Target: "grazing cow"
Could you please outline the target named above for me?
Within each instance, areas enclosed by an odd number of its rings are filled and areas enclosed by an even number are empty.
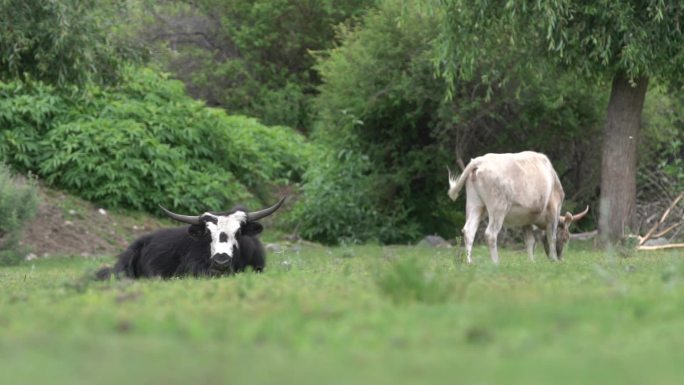
[[[564,244],[569,240],[569,225],[587,215],[588,207],[581,213],[574,215],[568,212],[563,216],[559,215],[564,198],[564,192],[558,177],[549,160],[544,154],[527,151],[522,153],[488,154],[472,159],[457,179],[449,169],[449,185],[448,196],[455,201],[464,184],[466,185],[466,222],[463,232],[468,264],[472,262],[471,254],[474,237],[480,221],[485,211],[488,215],[488,224],[485,234],[493,263],[498,263],[497,236],[503,224],[511,226],[523,226],[525,231],[525,243],[530,260],[534,260],[533,252],[535,240],[533,231],[535,226],[543,230],[546,234],[545,252],[552,261],[561,260]]]
[[[199,216],[189,216],[176,214],[160,206],[164,213],[173,219],[191,225],[185,227],[162,229],[137,239],[122,253],[118,256],[118,260],[113,268],[106,267],[95,273],[98,279],[108,279],[112,273],[117,277],[124,276],[132,278],[151,277],[157,276],[164,278],[187,276],[215,276],[243,271],[248,266],[257,271],[261,271],[265,266],[265,253],[257,236],[263,229],[262,225],[257,221],[275,212],[285,200],[284,196],[279,202],[268,208],[254,212],[249,212],[240,206],[229,211],[213,213],[207,212]]]

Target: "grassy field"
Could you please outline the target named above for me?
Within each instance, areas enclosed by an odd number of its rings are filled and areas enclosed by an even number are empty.
[[[626,259],[572,245],[563,263],[550,264],[537,249],[537,263],[530,263],[522,251],[503,250],[501,266],[492,266],[484,248],[475,249],[476,264],[469,266],[454,261],[455,250],[408,247],[363,246],[331,249],[311,246],[269,254],[267,272],[214,279],[194,279],[94,282],[83,278],[103,261],[78,258],[53,258],[0,269],[0,384],[391,384],[535,384],[681,384],[684,377],[684,254],[680,251],[644,253]]]

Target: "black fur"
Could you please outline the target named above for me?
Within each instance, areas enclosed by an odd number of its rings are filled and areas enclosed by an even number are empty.
[[[124,277],[134,278],[155,277],[167,278],[189,276],[215,276],[244,271],[248,266],[257,271],[262,271],[265,266],[265,253],[261,243],[257,236],[263,229],[262,225],[257,222],[245,222],[236,235],[239,247],[235,252],[231,263],[226,266],[221,266],[212,262],[210,258],[210,248],[211,238],[203,225],[195,225],[176,228],[162,229],[141,237],[133,242],[127,249],[118,256],[118,260],[114,267],[104,267],[96,273],[96,279],[108,279],[113,273],[117,278]]]

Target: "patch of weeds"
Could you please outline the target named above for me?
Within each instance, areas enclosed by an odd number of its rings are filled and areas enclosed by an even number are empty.
[[[400,303],[419,302],[432,304],[445,302],[453,292],[453,285],[444,275],[425,266],[426,261],[421,262],[418,258],[412,257],[394,261],[389,266],[389,268],[376,275],[376,282],[382,294],[388,297],[395,303]]]
[[[39,202],[35,180],[14,175],[5,165],[0,163],[0,266],[18,265],[27,253],[26,248],[20,246],[19,239],[24,225],[35,216]]]
[[[666,266],[664,270],[662,270],[660,277],[663,284],[670,290],[676,287],[679,282],[681,281],[681,277],[684,276],[684,265],[680,264],[673,264]]]
[[[487,328],[479,327],[475,326],[475,327],[468,328],[465,332],[465,340],[470,344],[479,345],[483,345],[489,343],[493,341],[493,335]]]
[[[639,240],[637,236],[631,235],[624,238],[620,241],[616,247],[618,254],[622,257],[626,258],[630,258],[635,256]]]
[[[130,320],[126,319],[120,319],[115,326],[115,330],[121,334],[125,334],[131,332],[133,328],[133,324]]]
[[[70,280],[63,283],[63,287],[68,290],[72,290],[77,293],[82,294],[88,291],[89,288],[94,281],[95,272],[93,271],[86,274],[84,274],[79,277],[75,279]]]

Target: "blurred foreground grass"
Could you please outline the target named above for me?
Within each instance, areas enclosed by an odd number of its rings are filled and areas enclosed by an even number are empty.
[[[568,251],[564,263],[552,264],[537,250],[537,263],[530,263],[523,252],[503,250],[501,266],[492,266],[484,248],[476,249],[476,265],[468,266],[455,262],[455,250],[403,247],[363,246],[331,249],[313,246],[269,254],[267,272],[214,279],[194,279],[94,282],[83,278],[103,261],[70,257],[42,260],[0,270],[0,384],[263,384],[452,384],[456,383],[501,384],[559,383],[679,384],[684,376],[684,254],[680,251],[646,253],[624,259],[576,247]]]

